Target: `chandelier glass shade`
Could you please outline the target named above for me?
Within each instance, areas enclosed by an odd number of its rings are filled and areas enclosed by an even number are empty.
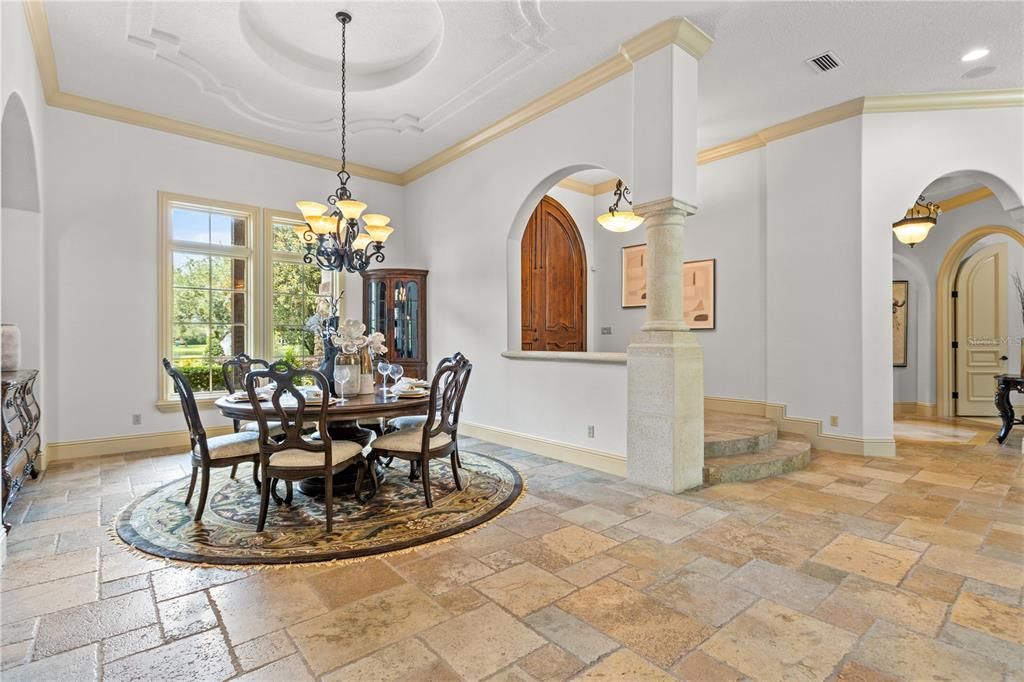
[[[394,230],[388,217],[380,214],[364,214],[368,204],[353,199],[348,184],[351,176],[347,170],[347,85],[346,29],[352,18],[348,12],[336,12],[336,18],[342,25],[341,92],[341,169],[337,174],[340,183],[335,192],[327,197],[327,204],[310,201],[300,201],[296,204],[306,224],[296,227],[306,249],[304,263],[315,263],[323,270],[357,272],[365,271],[372,262],[384,262],[383,244]],[[360,217],[365,224],[365,231],[360,231]]]
[[[930,231],[937,224],[937,218],[941,213],[941,208],[938,204],[931,202],[926,203],[923,194],[918,199],[913,207],[908,210],[905,217],[893,224],[893,232],[901,243],[908,245],[912,248],[926,239]]]
[[[620,204],[624,199],[630,207],[633,202],[629,199],[630,189],[619,179],[616,184],[614,192],[615,202],[609,207],[609,211],[597,217],[599,224],[606,229],[613,232],[621,233],[630,231],[642,224],[644,218],[635,214],[632,210],[620,210]]]

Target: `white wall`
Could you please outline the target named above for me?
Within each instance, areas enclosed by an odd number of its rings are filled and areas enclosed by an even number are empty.
[[[1021,230],[1021,198],[1024,194],[1024,107],[873,114],[863,117],[862,236],[862,266],[864,338],[868,340],[863,349],[865,418],[865,434],[891,433],[891,411],[889,403],[893,394],[891,358],[891,291],[893,242],[891,224],[905,213],[909,203],[937,178],[965,171],[975,171],[984,175],[984,181],[996,194],[1002,207],[1017,217],[1010,226]],[[930,238],[919,247],[925,248]]]
[[[22,367],[40,369],[43,379],[36,384],[36,395],[43,409],[41,435],[44,447],[49,438],[51,409],[47,402],[49,369],[41,347],[45,332],[42,311],[43,297],[42,246],[44,238],[45,189],[42,185],[45,168],[44,153],[46,149],[45,103],[22,3],[4,1],[0,6],[0,62],[3,70],[0,82],[0,108],[10,104],[13,96],[19,98],[27,116],[36,178],[39,211],[28,211],[5,207],[0,212],[0,249],[2,253],[0,268],[0,319],[5,322],[18,324],[22,335]],[[7,154],[0,144],[0,156]]]
[[[509,297],[507,283],[518,281],[519,244],[527,216],[555,182],[583,167],[605,168],[627,175],[631,167],[631,76],[626,75],[440,169],[406,187],[406,215],[415,222],[409,251],[423,256],[422,266],[430,268],[429,333],[428,349],[433,359],[460,349],[474,362],[474,371],[463,416],[468,421],[610,452],[625,453],[626,387],[625,366],[512,360],[500,356],[519,335],[518,293]],[[586,438],[586,425],[595,425],[595,439]],[[441,224],[429,220],[431,215],[445,215]],[[453,209],[452,196],[459,196],[458,207]]]
[[[936,404],[935,377],[936,359],[934,313],[938,271],[948,251],[957,240],[977,228],[989,225],[1015,226],[1015,219],[1006,212],[994,196],[941,214],[927,239],[912,249],[893,239],[894,267],[893,279],[910,279],[911,310],[908,319],[908,368],[893,368],[895,401]],[[1008,355],[1011,359],[1009,369],[1016,372],[1020,354],[1020,338],[1024,332],[1017,295],[1011,284],[1007,297],[1010,344]],[[969,251],[968,255],[985,245],[1008,243],[1010,256],[1009,274],[1019,271],[1024,277],[1024,251],[1016,241],[1002,235],[992,235],[975,244]],[[916,281],[923,278],[927,287]]]
[[[337,181],[332,172],[113,121],[52,108],[47,111],[47,193],[61,198],[50,206],[45,219],[50,242],[46,278],[46,352],[53,381],[50,440],[60,442],[128,434],[176,431],[184,427],[181,413],[161,413],[155,408],[159,365],[157,330],[157,192],[165,191],[291,211],[296,199],[318,199],[334,190]],[[409,233],[400,187],[355,178],[351,183],[354,194],[374,209],[390,215],[398,228],[388,244],[389,266],[413,265],[402,258],[403,238]],[[358,290],[358,277],[348,278],[350,316],[362,316],[354,295]],[[203,416],[209,424],[225,422],[212,410]],[[131,426],[131,414],[142,413],[142,426]]]
[[[861,123],[856,117],[771,143],[767,149],[767,263],[766,267],[767,393],[769,402],[786,404],[789,415],[821,420],[826,433],[865,436],[861,388],[863,368],[861,358],[861,233],[860,229]],[[838,416],[838,427],[830,426],[830,416]]]

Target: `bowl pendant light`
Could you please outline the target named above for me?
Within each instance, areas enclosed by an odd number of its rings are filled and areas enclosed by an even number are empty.
[[[633,230],[643,222],[644,218],[635,214],[632,210],[620,210],[620,202],[624,200],[631,207],[633,202],[629,199],[630,189],[619,179],[614,190],[615,202],[609,207],[609,211],[599,216],[596,221],[609,231],[621,233]]]
[[[351,176],[347,170],[347,80],[346,29],[352,18],[350,12],[338,11],[335,16],[342,26],[341,97],[341,169],[337,174],[340,185],[327,199],[330,206],[310,201],[296,202],[306,224],[296,228],[305,245],[304,263],[315,263],[324,271],[364,272],[372,262],[383,262],[385,258],[383,253],[384,243],[393,231],[389,217],[377,214],[362,215],[368,206],[364,203],[353,199],[348,184]],[[360,230],[359,220],[361,216],[366,225],[364,232]]]
[[[907,212],[905,217],[893,224],[893,232],[901,243],[908,245],[912,248],[926,239],[930,231],[936,224],[938,215],[942,212],[938,204],[931,202],[925,202],[925,198],[922,194],[915,203]]]

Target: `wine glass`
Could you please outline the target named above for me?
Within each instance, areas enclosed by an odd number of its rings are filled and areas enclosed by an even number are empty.
[[[393,392],[397,391],[397,384],[398,380],[402,377],[404,373],[404,369],[402,365],[395,363],[397,364],[391,364],[389,368],[388,373],[392,378],[394,382],[394,388]]]
[[[340,398],[340,403],[344,404],[345,400],[344,395],[344,390],[346,382],[351,378],[351,368],[347,365],[336,365],[334,371],[335,388]]]
[[[378,362],[376,369],[382,376],[382,392],[386,397],[387,393],[387,389],[386,382],[392,365],[383,360]]]

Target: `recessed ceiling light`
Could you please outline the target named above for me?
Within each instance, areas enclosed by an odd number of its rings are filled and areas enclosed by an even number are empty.
[[[971,50],[962,56],[962,61],[965,62],[975,61],[983,58],[989,54],[990,50],[986,48],[977,48]]]

